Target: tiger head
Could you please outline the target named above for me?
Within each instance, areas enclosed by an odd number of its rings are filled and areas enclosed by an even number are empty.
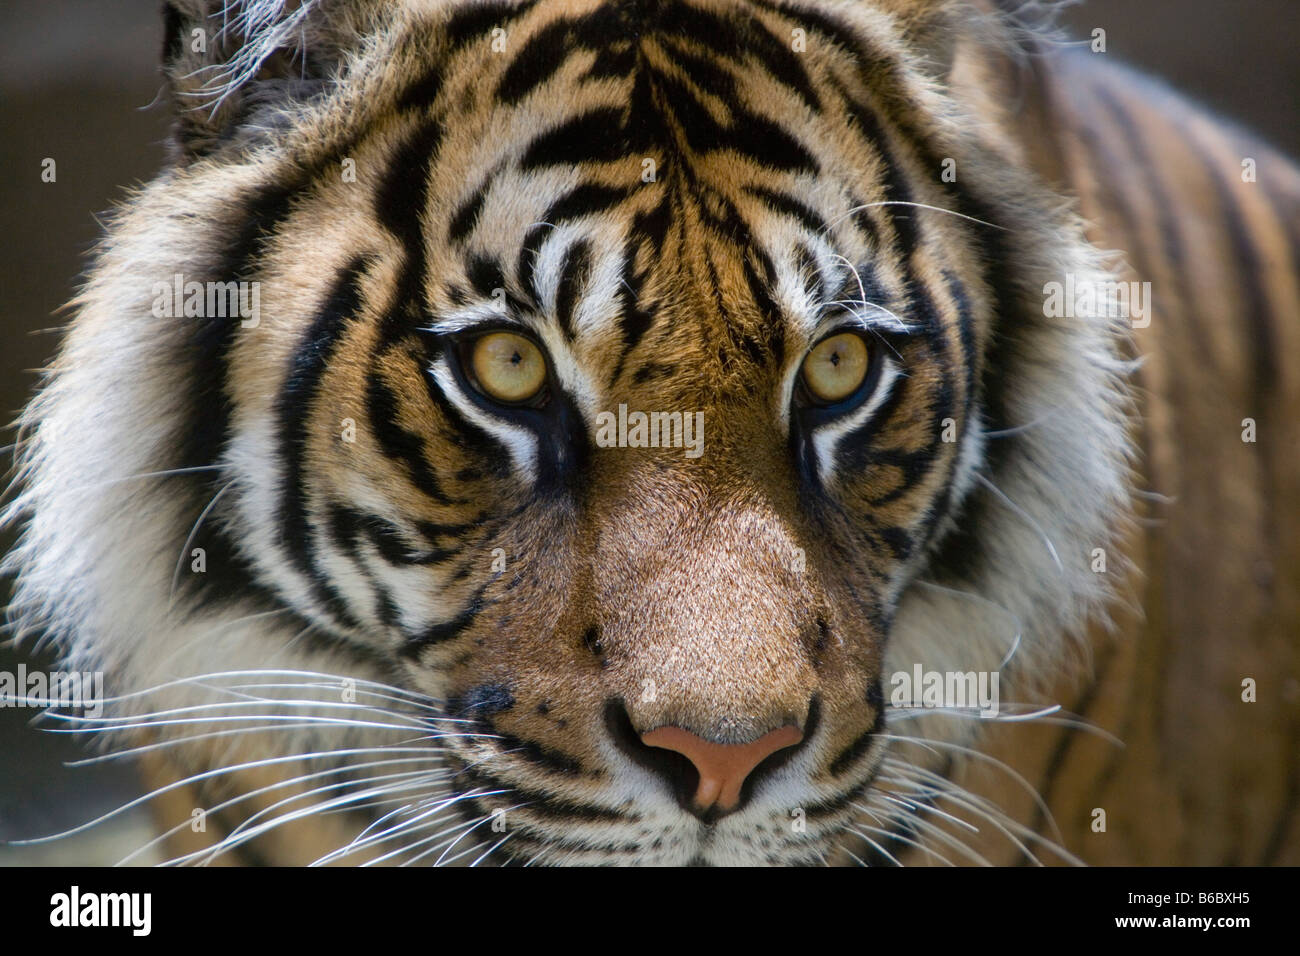
[[[824,858],[872,800],[896,734],[963,741],[973,723],[930,714],[891,731],[890,675],[912,669],[999,672],[1030,688],[1069,657],[1071,632],[1106,596],[1088,556],[1108,544],[1125,495],[1126,411],[1120,337],[1112,326],[1045,315],[1043,283],[1100,270],[1075,218],[992,134],[966,118],[956,35],[978,16],[963,4],[717,0],[231,4],[223,25],[219,3],[171,0],[164,64],[179,106],[173,162],[117,215],[48,388],[30,411],[20,608],[132,690],[189,674],[259,666],[291,646],[302,667],[382,681],[440,702],[437,743],[459,811],[509,817],[500,855],[551,862],[804,862]],[[206,313],[212,285],[255,293],[256,313]],[[181,470],[144,488],[128,476]]]

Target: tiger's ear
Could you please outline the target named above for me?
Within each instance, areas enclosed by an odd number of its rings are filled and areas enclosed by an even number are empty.
[[[1068,3],[1060,0],[867,0],[876,8],[891,15],[904,39],[929,57],[946,75],[963,45],[972,42],[981,48],[1007,53],[1031,47],[1044,36],[1050,36],[1056,27],[1058,15]]]
[[[204,154],[253,123],[256,115],[293,100],[308,99],[322,91],[362,33],[374,0],[330,0],[326,16],[325,0],[165,0],[163,7],[164,31],[162,66],[171,94],[175,121],[172,146],[175,157],[184,162]]]
[[[903,39],[917,52],[926,56],[937,73],[941,75],[947,74],[955,58],[960,41],[970,36],[970,27],[973,22],[994,13],[1000,0],[868,0],[874,8],[890,15]]]

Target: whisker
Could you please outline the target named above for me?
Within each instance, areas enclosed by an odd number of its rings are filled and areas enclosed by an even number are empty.
[[[912,803],[907,814],[896,814],[895,818],[907,826],[916,828],[919,836],[922,830],[931,837],[956,850],[978,865],[991,866],[991,862],[986,858],[961,842],[952,834],[948,833],[929,821],[922,818],[918,811],[926,805]],[[925,847],[918,843],[917,846],[932,853],[936,852],[930,847]],[[879,796],[888,799],[887,795],[882,792]],[[908,802],[899,801],[905,808]],[[954,865],[947,858],[943,858],[950,865]],[[977,833],[978,828],[970,827]]]
[[[247,800],[255,798],[276,789],[339,773],[347,773],[384,765],[415,762],[419,758],[404,758],[392,760],[371,762],[354,766],[333,768],[302,775],[262,787],[230,798],[204,811],[209,815],[218,813]],[[431,775],[433,771],[419,770],[397,775],[392,774],[355,780],[341,781],[297,796],[301,798],[345,786],[364,785],[399,776]],[[131,853],[116,865],[120,866],[126,865],[133,859],[191,825],[191,820],[185,820],[169,829]],[[281,804],[277,804],[261,813],[277,808]],[[226,839],[238,832],[238,827]],[[257,815],[243,822],[251,822]]]
[[[375,796],[384,796],[407,791],[425,789],[431,784],[445,780],[446,774],[436,769],[411,771],[377,776],[363,781],[346,781],[333,785],[314,789],[307,793],[295,794],[280,800],[243,821],[215,847],[189,856],[204,855],[204,866],[221,854],[250,841],[275,828],[331,810],[349,809],[359,802]],[[340,794],[318,803],[278,815],[255,825],[251,825],[258,818],[311,796],[347,785],[368,786],[368,789],[355,793]],[[382,786],[371,786],[375,781],[392,780]],[[283,783],[272,787],[276,789]]]
[[[174,598],[186,557],[203,523],[224,494],[236,483],[236,479],[232,479],[220,488],[199,515],[191,529],[182,547],[175,566],[169,593],[169,607]]]
[[[1045,802],[1032,785],[1019,773],[1003,761],[968,747],[945,741],[931,740],[922,741],[917,738],[891,735],[882,735],[903,743],[922,744],[927,747],[937,747],[961,753],[969,757],[992,765],[1004,771],[1024,789],[1052,827],[1055,836],[1058,840],[1063,839]]]
[[[995,494],[1003,503],[1017,514],[1038,533],[1042,539],[1059,571],[1064,572],[1064,566],[1052,541],[1034,519],[987,478],[975,471],[974,478]]]
[[[997,669],[1001,670],[1005,668],[1019,648],[1023,632],[1023,626],[1019,617],[1003,606],[980,594],[921,579],[917,579],[913,584],[919,586],[969,599],[999,611],[1006,615],[1014,624],[1016,633],[1011,647],[1003,658]]]

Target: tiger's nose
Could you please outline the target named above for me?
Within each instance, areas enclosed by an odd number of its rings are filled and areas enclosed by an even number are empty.
[[[698,815],[715,810],[724,813],[734,810],[740,802],[742,787],[756,767],[777,751],[796,745],[803,739],[803,732],[795,725],[786,725],[769,732],[751,742],[742,744],[722,744],[707,740],[685,729],[674,726],[663,726],[640,736],[646,746],[673,751],[687,758],[698,773],[698,782],[693,799],[693,809]]]

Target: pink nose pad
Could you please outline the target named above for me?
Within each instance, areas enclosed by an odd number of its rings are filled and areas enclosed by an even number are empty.
[[[773,730],[747,744],[721,744],[708,741],[685,729],[673,726],[663,726],[641,736],[642,742],[648,746],[675,751],[689,759],[698,771],[699,783],[694,799],[697,810],[707,810],[715,805],[723,811],[731,811],[739,803],[742,786],[752,771],[771,754],[800,742],[804,735],[798,727],[788,725]]]

